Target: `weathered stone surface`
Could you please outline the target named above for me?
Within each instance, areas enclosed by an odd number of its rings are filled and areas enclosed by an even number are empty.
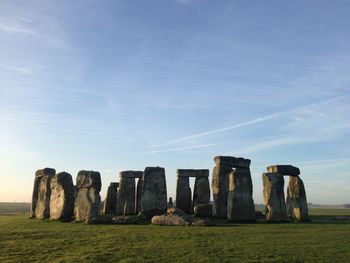
[[[55,174],[55,170],[51,168],[46,168],[36,171],[32,196],[32,198],[30,217],[35,218],[46,219],[50,217],[50,200],[51,192],[50,183],[51,179]]]
[[[297,220],[300,221],[305,221],[309,220],[306,194],[303,181],[302,181],[300,177],[295,176],[291,176],[290,178],[289,176],[289,183],[287,189],[287,196],[286,200],[287,212],[287,216]]]
[[[210,186],[208,177],[196,177],[194,186],[193,199],[193,206],[196,206],[202,204],[209,204],[210,202]]]
[[[117,188],[119,187],[119,183],[113,182],[112,182],[108,188],[106,198],[104,202],[104,204],[103,213],[106,214],[112,215],[116,214],[117,210]]]
[[[158,167],[146,167],[142,179],[141,202],[141,213],[148,218],[150,218],[155,215],[164,214],[167,208],[167,192],[166,183],[165,172],[164,168]]]
[[[229,175],[232,171],[232,167],[219,165],[214,167],[212,178],[212,182],[213,204],[214,210],[213,208],[214,216],[215,216],[219,218],[226,218],[227,216],[227,208],[229,184]]]
[[[136,190],[136,211],[135,211],[137,215],[141,210],[141,199],[142,183],[142,177],[138,179]]]
[[[169,207],[173,207],[173,201],[172,197],[169,197],[168,206]]]
[[[74,211],[75,193],[75,188],[73,184],[72,176],[68,173],[62,172],[52,176],[50,184],[51,191],[50,206],[50,219],[57,219],[63,221],[68,221],[72,220],[73,215]]]
[[[216,156],[214,159],[216,165],[227,166],[231,167],[232,168],[249,168],[251,161],[250,159],[246,159],[241,157],[221,156]]]
[[[284,221],[286,218],[286,209],[284,193],[284,179],[282,174],[276,173],[263,173],[262,177],[263,181],[263,194],[265,205],[265,217],[267,221]]]
[[[237,168],[230,173],[229,180],[229,192],[228,199],[227,216],[229,220],[234,221],[255,221],[255,207],[252,195],[253,193],[253,188],[250,170],[249,168]]]
[[[191,189],[189,182],[189,177],[178,176],[177,179],[176,198],[176,207],[180,209],[189,214],[192,213]]]
[[[209,170],[207,169],[177,169],[177,177],[182,177],[180,176],[189,177],[209,177]]]
[[[153,216],[151,220],[152,224],[156,225],[169,226],[185,226],[190,225],[190,223],[184,220],[185,219],[175,214],[169,215],[170,214],[166,214],[164,215],[157,215]]]
[[[78,172],[78,175],[76,181],[76,186],[78,189],[83,188],[93,188],[97,191],[99,192],[101,189],[101,182],[100,173],[98,172],[92,171],[88,171],[82,170]]]
[[[77,190],[74,209],[75,220],[78,222],[93,223],[98,220],[100,209],[101,198],[99,193],[101,188],[101,178],[99,172],[91,171],[79,171],[77,178],[77,184],[76,186]]]
[[[268,173],[278,173],[283,175],[298,176],[300,173],[300,169],[294,166],[290,165],[270,165],[272,166],[268,166],[267,169]]]
[[[209,204],[200,204],[194,207],[194,216],[199,217],[212,217],[213,213],[213,205],[208,203]]]
[[[143,172],[144,171],[137,171],[129,170],[127,171],[123,171],[119,173],[121,179],[122,178],[142,178]]]
[[[120,215],[130,215],[135,214],[136,208],[136,202],[135,181],[135,177],[124,177],[120,175],[119,187],[118,192],[118,198],[117,214]]]

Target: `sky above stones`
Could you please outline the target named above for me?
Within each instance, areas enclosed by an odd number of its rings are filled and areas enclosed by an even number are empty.
[[[142,170],[147,166],[161,166],[166,168],[168,195],[175,198],[176,168],[190,168],[213,169],[215,155],[243,156],[252,160],[251,169],[254,187],[254,199],[257,204],[262,202],[262,174],[270,164],[292,164],[300,167],[309,202],[328,204],[349,203],[350,165],[350,1],[241,1],[181,0],[99,1],[95,0],[67,1],[34,1],[1,0],[0,5],[0,168],[1,174],[0,201],[30,201],[35,169],[50,167],[71,173],[74,179],[81,168],[101,171],[103,186],[101,194],[103,198],[110,182],[119,180],[118,171],[131,169]]]

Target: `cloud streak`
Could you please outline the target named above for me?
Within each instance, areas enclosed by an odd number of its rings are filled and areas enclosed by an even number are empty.
[[[261,122],[279,117],[282,114],[278,113],[274,113],[274,114],[267,115],[265,116],[250,120],[250,121],[243,122],[230,126],[218,129],[212,130],[183,137],[178,138],[167,142],[162,144],[151,146],[154,147],[161,147],[189,140],[201,137],[220,133],[247,126],[255,124]]]
[[[185,147],[173,148],[161,150],[150,151],[145,154],[149,154],[164,153],[167,152],[174,152],[188,150],[202,148],[214,146],[220,145],[218,144],[203,144],[201,145],[197,145]]]

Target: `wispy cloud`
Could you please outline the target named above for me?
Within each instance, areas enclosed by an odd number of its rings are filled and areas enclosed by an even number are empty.
[[[242,148],[235,151],[235,153],[246,154],[250,154],[254,153],[271,148],[294,144],[303,144],[331,140],[338,137],[340,135],[345,133],[349,133],[350,124],[343,124],[345,125],[340,125],[329,127],[316,131],[307,132],[292,134],[286,134],[281,136],[277,136],[276,138],[264,140],[263,142],[257,143],[251,146]]]
[[[197,145],[185,147],[173,148],[161,150],[158,150],[146,152],[146,154],[154,154],[159,153],[172,152],[176,152],[181,151],[194,149],[201,148],[209,147],[213,146],[217,146],[219,144],[203,144],[201,145]]]
[[[282,114],[278,113],[273,113],[275,114],[272,114],[261,117],[248,121],[235,124],[234,125],[218,129],[212,130],[183,137],[178,138],[159,145],[155,145],[152,147],[161,147],[189,140],[205,136],[211,135],[228,131],[242,127],[252,125],[261,122],[279,117]]]
[[[193,0],[176,0],[174,1],[180,4],[183,4],[188,5],[186,4],[191,4]]]
[[[23,74],[31,74],[32,72],[32,70],[26,67],[19,66],[15,65],[6,64],[0,63],[0,68],[1,68],[15,72]]]
[[[8,33],[26,34],[31,35],[38,35],[37,32],[18,23],[12,24],[8,24],[0,23],[0,31]]]

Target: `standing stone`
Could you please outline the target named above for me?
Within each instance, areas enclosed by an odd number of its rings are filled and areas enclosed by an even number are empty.
[[[79,171],[76,181],[76,186],[77,190],[74,209],[75,220],[78,222],[93,223],[98,219],[100,211],[100,206],[101,200],[100,196],[101,184],[101,180],[100,173],[95,171]]]
[[[300,177],[292,176],[290,176],[289,181],[289,183],[287,189],[287,197],[286,201],[287,207],[287,216],[295,219],[299,221],[305,221],[309,220],[307,203],[306,194],[303,181],[302,181]]]
[[[229,175],[232,171],[232,167],[220,165],[218,165],[214,167],[212,178],[212,182],[213,202],[213,208],[214,216],[220,218],[226,218],[227,216],[228,191],[229,189]]]
[[[104,214],[113,215],[115,215],[117,211],[117,188],[119,187],[119,183],[113,182],[112,182],[108,188],[106,198],[104,202],[104,206],[103,211]]]
[[[209,204],[210,202],[210,186],[208,176],[209,178],[209,170],[207,170],[207,175],[201,176],[197,176],[195,180],[193,196],[193,205],[194,207],[198,205],[205,204]]]
[[[51,178],[50,189],[51,187],[50,210],[50,219],[58,219],[62,221],[68,221],[72,220],[73,215],[74,211],[75,189],[73,183],[72,176],[68,173],[62,172],[55,175]]]
[[[36,170],[32,197],[31,210],[30,214],[30,218],[35,218],[46,219],[50,217],[50,198],[51,192],[50,183],[51,179],[55,174],[55,169],[49,168],[45,168],[37,171]]]
[[[137,210],[137,201],[135,183],[135,178],[141,178],[143,173],[142,171],[134,171],[131,170],[127,171],[121,171],[119,175],[120,177],[118,195],[118,199],[117,214],[120,215],[134,215]]]
[[[141,203],[141,213],[148,218],[153,218],[151,217],[155,215],[164,214],[167,210],[167,192],[166,183],[165,172],[164,168],[160,167],[146,167],[142,178]]]
[[[168,206],[169,207],[173,207],[173,201],[172,197],[169,197]]]
[[[142,182],[142,175],[138,180],[136,190],[136,209],[135,214],[138,214],[141,210],[141,198]]]
[[[189,182],[189,177],[185,176],[182,176],[178,174],[177,179],[176,199],[176,207],[188,214],[192,213],[192,211],[191,190]]]
[[[284,221],[286,218],[286,209],[284,193],[284,179],[282,174],[276,173],[263,173],[262,177],[263,181],[263,194],[265,205],[265,217],[267,221]]]
[[[253,193],[253,188],[250,170],[249,168],[237,168],[230,173],[229,180],[229,191],[227,213],[228,219],[234,221],[255,221],[255,207],[252,195]]]

